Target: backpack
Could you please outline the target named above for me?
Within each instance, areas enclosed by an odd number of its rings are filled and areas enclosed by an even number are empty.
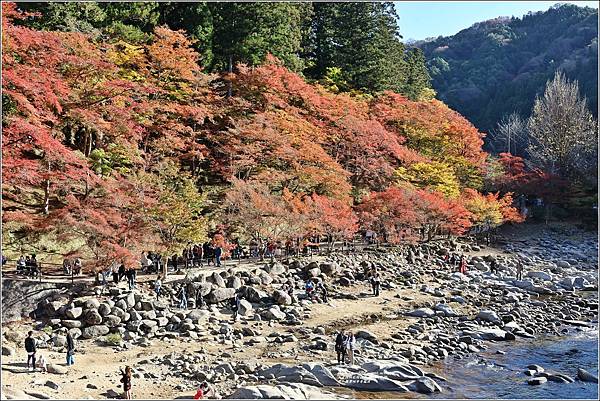
[[[35,339],[31,337],[27,337],[25,340],[25,348],[27,352],[35,352],[36,350],[36,343]]]

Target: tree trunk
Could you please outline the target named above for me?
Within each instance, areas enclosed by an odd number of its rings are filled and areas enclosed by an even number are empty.
[[[44,190],[44,194],[43,213],[48,215],[49,211],[49,207],[50,187],[50,181],[49,176],[46,180]],[[48,177],[50,173],[50,162],[49,161],[47,165],[48,173]]]
[[[228,97],[229,99],[232,95],[232,83],[230,78],[228,81],[227,99]],[[229,58],[229,62],[228,71],[230,75],[232,72],[232,57],[230,54]]]

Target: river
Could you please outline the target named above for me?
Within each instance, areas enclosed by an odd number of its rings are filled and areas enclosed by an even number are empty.
[[[443,383],[444,393],[436,394],[433,398],[549,399],[555,398],[564,399],[597,399],[599,386],[595,383],[586,383],[577,380],[573,383],[563,383],[549,382],[536,386],[527,385],[527,381],[530,377],[523,373],[529,364],[540,364],[546,371],[563,373],[576,378],[577,368],[582,368],[598,376],[598,330],[590,329],[571,330],[566,336],[540,336],[534,340],[520,339],[513,342],[491,343],[487,350],[462,360],[451,360],[435,365],[431,371],[446,377],[449,382]],[[497,354],[497,350],[504,351],[506,354]]]

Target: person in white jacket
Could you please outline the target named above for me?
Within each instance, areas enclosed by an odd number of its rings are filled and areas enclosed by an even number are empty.
[[[354,365],[354,351],[356,342],[355,339],[354,334],[350,332],[347,336],[346,339],[345,345],[346,347],[350,365]]]

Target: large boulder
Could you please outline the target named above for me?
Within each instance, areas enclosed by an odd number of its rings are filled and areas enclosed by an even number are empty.
[[[267,377],[273,376],[280,382],[302,383],[315,386],[323,386],[316,377],[315,375],[301,366],[295,366],[291,367],[281,364],[276,364],[264,370],[260,371],[260,375]]]
[[[341,384],[335,377],[328,368],[321,364],[315,363],[305,363],[301,366],[314,375],[320,383],[324,386],[330,386],[332,387],[337,386],[341,386]]]
[[[84,310],[80,307],[76,307],[66,310],[65,315],[68,319],[77,319],[82,315],[83,311]]]
[[[238,313],[242,316],[246,316],[250,314],[253,308],[251,304],[251,303],[244,299],[240,300],[240,301]]]
[[[210,316],[210,312],[206,310],[199,309],[195,309],[191,311],[190,311],[186,318],[190,319],[194,324],[196,324],[202,320],[207,320]]]
[[[57,374],[66,374],[68,373],[68,369],[65,367],[61,365],[55,364],[47,364],[47,371],[48,373]]]
[[[242,282],[240,278],[236,276],[229,276],[227,280],[227,287],[230,288],[238,289],[239,288],[242,286]]]
[[[96,309],[90,309],[85,312],[85,313],[83,317],[84,322],[90,326],[97,325],[101,323],[102,323],[102,317],[98,312]]]
[[[321,263],[319,267],[321,272],[329,276],[333,276],[339,273],[341,269],[340,268],[338,264],[334,262],[324,262],[326,263]]]
[[[242,286],[238,291],[242,297],[249,301],[249,302],[258,303],[260,302],[262,298],[266,298],[267,294],[251,286]]]
[[[355,334],[355,338],[361,338],[369,341],[375,344],[378,344],[378,340],[376,336],[372,333],[370,331],[364,330],[358,330]]]
[[[213,288],[206,298],[206,302],[212,304],[220,303],[235,297],[236,289],[232,288],[225,288],[217,287]]]
[[[83,324],[81,321],[77,320],[62,320],[61,323],[61,325],[69,329],[74,328],[80,328],[84,325]]]
[[[98,309],[98,308],[100,305],[100,301],[96,298],[91,298],[85,301],[85,309]]]
[[[435,312],[432,309],[428,308],[421,308],[414,310],[407,313],[408,316],[419,317],[430,317],[435,316]]]
[[[288,270],[282,264],[277,262],[273,262],[265,266],[265,270],[272,275],[278,275],[283,274]]]
[[[275,290],[272,296],[276,303],[280,305],[290,305],[292,304],[292,300],[289,294],[282,290]]]
[[[121,318],[117,317],[119,316],[112,315],[108,315],[103,318],[103,324],[104,324],[110,328],[113,328],[118,326],[121,322]]]
[[[438,303],[434,308],[435,311],[439,311],[443,312],[444,316],[449,317],[453,317],[457,316],[456,312],[448,305],[443,303]]]
[[[267,320],[280,320],[285,319],[286,315],[284,312],[283,312],[275,305],[268,309],[261,312],[261,317],[262,317]]]
[[[108,334],[110,330],[106,325],[97,325],[95,326],[90,326],[83,329],[82,334],[82,338],[87,339],[91,339],[99,337]]]
[[[483,328],[471,333],[464,332],[462,333],[477,339],[486,340],[504,341],[505,340],[514,340],[514,335],[505,331],[501,329],[495,328]]]
[[[404,392],[408,392],[409,390],[404,384],[398,381],[372,373],[354,373],[356,374],[351,374],[340,380],[343,386],[357,390],[364,391],[383,391]]]
[[[442,392],[442,388],[432,379],[428,377],[420,377],[408,386],[410,390],[420,393],[426,394],[430,394],[436,392]]]
[[[287,399],[300,400],[339,399],[334,394],[322,391],[316,387],[299,383],[288,383],[275,386],[265,385],[248,386],[237,388],[231,395],[226,398],[230,399]]]
[[[104,317],[105,316],[109,315],[111,311],[111,306],[107,303],[101,303],[98,308],[98,311],[100,315]]]
[[[527,273],[527,277],[540,279],[546,281],[551,281],[552,279],[551,273],[550,275],[549,273],[542,271],[530,271]]]
[[[208,281],[219,287],[226,287],[226,283],[222,276],[216,272],[215,271],[212,275],[207,278]]]
[[[579,368],[577,372],[577,378],[582,381],[587,382],[598,383],[598,377],[583,369]]]
[[[493,323],[497,323],[501,322],[501,320],[495,312],[490,310],[481,310],[475,318],[484,321]]]
[[[423,372],[419,369],[406,363],[389,360],[378,360],[363,364],[361,367],[370,373],[375,373],[379,375],[387,377],[394,380],[404,381],[417,379],[423,375]]]

